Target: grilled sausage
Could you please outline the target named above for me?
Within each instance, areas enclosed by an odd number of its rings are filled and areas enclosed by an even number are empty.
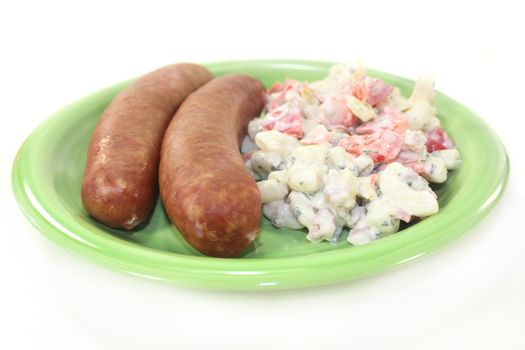
[[[239,149],[240,142],[247,129],[248,122],[261,111],[264,103],[264,88],[258,80],[244,75],[230,75],[214,79],[189,96],[177,111],[166,132],[162,146],[159,173],[160,194],[168,216],[189,243],[195,248],[206,255],[222,257],[231,257],[237,255],[251,243],[258,235],[261,211],[261,197],[257,186],[245,167]]]
[[[81,195],[84,207],[92,217],[108,226],[130,230],[148,219],[156,200],[158,184],[158,166],[163,135],[177,108],[188,95],[212,78],[211,72],[199,65],[182,63],[161,68],[141,77],[117,95],[102,114],[90,141]]]

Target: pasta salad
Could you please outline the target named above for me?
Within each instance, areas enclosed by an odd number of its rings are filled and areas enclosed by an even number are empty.
[[[349,228],[347,241],[353,245],[365,244],[399,230],[400,221],[409,222],[435,214],[439,209],[436,195],[429,186],[429,182],[442,183],[446,181],[448,171],[460,166],[460,156],[452,141],[441,127],[432,103],[434,96],[433,81],[429,79],[418,80],[409,98],[403,98],[399,89],[379,79],[368,76],[362,67],[353,68],[346,65],[334,65],[326,78],[313,82],[303,82],[291,79],[275,84],[267,90],[265,109],[260,117],[251,121],[241,147],[246,166],[256,181],[261,194],[264,215],[278,228],[307,229],[307,239],[313,242],[327,241],[338,242],[344,229]]]

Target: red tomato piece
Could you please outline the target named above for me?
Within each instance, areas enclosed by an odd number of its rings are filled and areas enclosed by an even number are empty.
[[[427,140],[426,144],[427,150],[430,153],[434,151],[454,148],[454,145],[452,141],[441,127],[437,127],[430,131],[427,136]]]

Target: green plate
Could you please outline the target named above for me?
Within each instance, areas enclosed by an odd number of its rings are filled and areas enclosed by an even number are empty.
[[[83,208],[80,199],[80,190],[89,138],[101,113],[116,93],[131,82],[127,81],[102,90],[71,104],[48,119],[31,134],[21,147],[14,163],[12,175],[14,193],[24,213],[37,228],[57,244],[101,264],[139,276],[173,282],[190,287],[229,290],[266,290],[295,288],[334,283],[362,277],[395,267],[422,256],[444,245],[463,234],[484,218],[501,197],[508,178],[509,164],[504,147],[490,127],[468,109],[444,94],[438,93],[435,102],[442,123],[462,154],[463,162],[459,170],[452,172],[447,182],[436,190],[439,196],[440,212],[396,234],[363,246],[353,247],[344,241],[338,244],[325,243],[313,244],[307,241],[303,231],[273,228],[267,220],[263,219],[260,237],[241,258],[231,259],[214,258],[203,256],[187,244],[177,230],[169,222],[159,201],[149,224],[143,229],[132,234],[106,227],[91,219]],[[326,75],[332,63],[319,62],[271,60],[212,63],[206,66],[217,76],[232,73],[244,73],[257,77],[267,86],[287,78],[306,80],[320,79]],[[405,95],[410,93],[413,82],[396,76],[369,70],[370,75],[378,77],[400,88]]]

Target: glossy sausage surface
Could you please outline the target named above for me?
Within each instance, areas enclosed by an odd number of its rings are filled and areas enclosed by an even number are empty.
[[[143,76],[119,93],[106,108],[99,120],[90,141],[81,194],[83,205],[90,215],[98,221],[112,227],[130,230],[147,220],[151,213],[155,203],[158,191],[158,166],[163,135],[177,108],[188,95],[213,78],[211,74],[206,68],[195,64],[182,63],[164,67]]]
[[[230,75],[214,79],[189,96],[180,107],[167,129],[162,146],[159,174],[160,193],[168,216],[191,245],[206,255],[221,257],[232,257],[244,250],[258,235],[261,212],[261,199],[257,185],[246,169],[239,150],[240,141],[246,133],[248,122],[259,114],[264,104],[264,88],[258,80],[244,75]]]

